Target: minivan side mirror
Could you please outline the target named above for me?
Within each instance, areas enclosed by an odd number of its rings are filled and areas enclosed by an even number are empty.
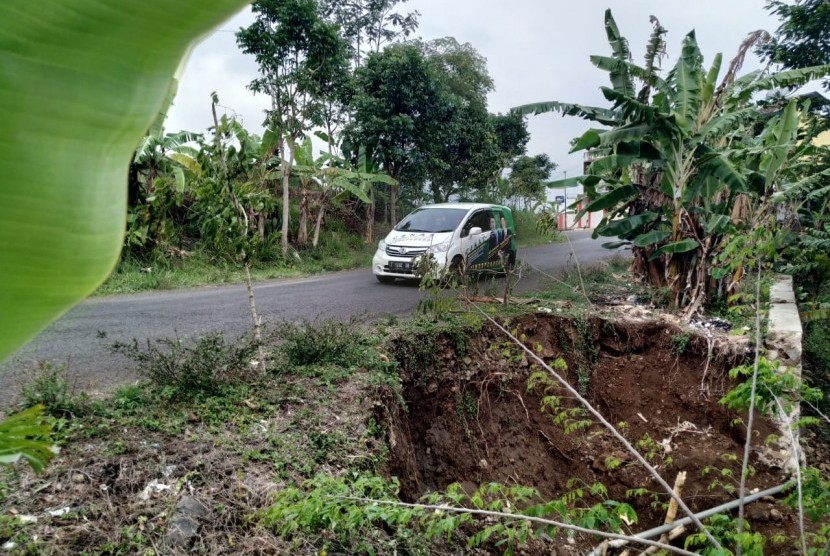
[[[470,237],[471,236],[478,235],[482,233],[482,231],[481,227],[472,227],[469,232]]]

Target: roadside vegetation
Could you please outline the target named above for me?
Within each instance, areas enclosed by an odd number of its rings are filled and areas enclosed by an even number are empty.
[[[41,407],[60,453],[39,476],[19,465],[5,470],[0,478],[0,504],[4,509],[0,539],[9,554],[84,552],[90,554],[348,553],[545,554],[568,545],[584,553],[601,544],[603,534],[627,536],[660,523],[671,504],[669,497],[576,399],[575,393],[614,412],[614,427],[668,481],[684,470],[688,475],[680,490],[697,511],[734,499],[740,473],[740,440],[751,392],[743,378],[753,368],[745,343],[717,335],[714,351],[701,329],[677,328],[680,319],[654,320],[670,305],[655,289],[634,283],[627,272],[628,260],[621,257],[591,268],[573,265],[541,290],[507,305],[469,295],[469,284],[439,290],[456,296],[455,304],[429,305],[407,321],[389,317],[369,326],[329,321],[279,324],[264,332],[261,345],[249,338],[228,341],[219,335],[112,346],[135,361],[142,379],[95,400],[74,389],[64,369],[44,366],[22,392],[21,407]],[[774,553],[789,550],[799,538],[795,491],[789,485],[773,498],[752,503],[744,534],[736,537],[736,521],[724,514],[706,523],[721,544]],[[819,550],[827,534],[827,473],[812,467],[804,470],[803,506],[809,509],[809,546]],[[816,393],[764,364],[759,380],[785,404],[796,391],[815,401]],[[753,457],[748,485],[761,490],[788,482],[772,464]],[[772,441],[777,431],[760,413],[755,424],[762,440]],[[687,526],[684,537],[689,551],[707,546],[708,541]],[[775,399],[765,394],[758,403],[765,415],[775,415]],[[536,355],[532,357],[496,327],[497,322]],[[572,395],[545,370],[558,372],[574,388]],[[266,372],[261,373],[256,363],[260,346],[266,349]],[[663,400],[668,391],[682,399],[669,410]],[[549,469],[542,475],[529,472],[537,464]],[[705,437],[692,427],[711,424]]]

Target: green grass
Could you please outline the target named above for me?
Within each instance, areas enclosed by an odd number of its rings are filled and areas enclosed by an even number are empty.
[[[599,296],[604,296],[616,294],[626,297],[632,293],[646,301],[650,301],[650,296],[643,286],[635,283],[629,274],[630,260],[624,257],[613,257],[607,261],[592,265],[584,266],[579,269],[575,267],[570,267],[556,275],[549,277],[545,286],[541,291],[526,294],[527,296],[563,302],[569,302],[572,306],[581,307],[589,305],[589,300],[594,301]]]
[[[565,241],[565,236],[555,230],[543,233],[538,230],[536,224],[536,219],[530,211],[523,211],[515,210],[513,214],[516,231],[515,235],[517,248],[524,248],[561,242]]]
[[[216,258],[205,252],[196,251],[185,258],[154,257],[151,261],[145,262],[130,260],[121,261],[109,278],[96,291],[94,295],[111,295],[156,290],[165,290],[210,285],[235,284],[244,282],[244,271],[242,265],[222,258]],[[288,262],[279,260],[268,262],[255,262],[251,268],[252,280],[257,281],[278,278],[292,278],[317,274],[324,272],[345,270],[369,266],[376,246],[350,246],[344,249],[323,248],[316,252],[308,251],[302,252]]]

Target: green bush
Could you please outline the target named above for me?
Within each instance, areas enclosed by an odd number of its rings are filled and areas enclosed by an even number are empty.
[[[369,335],[352,323],[341,323],[331,320],[316,323],[305,320],[299,323],[285,323],[277,328],[276,334],[282,341],[280,349],[287,359],[289,364],[295,366],[324,365],[338,365],[343,367],[366,366],[370,356],[367,351],[373,350],[373,343]]]
[[[25,407],[44,406],[46,413],[56,417],[65,417],[83,413],[88,406],[88,396],[84,393],[76,394],[74,386],[70,384],[64,365],[54,366],[49,363],[41,363],[35,371],[31,381],[21,389],[22,402]]]
[[[114,343],[110,349],[136,361],[138,373],[147,378],[152,386],[158,388],[165,397],[172,400],[189,401],[201,396],[211,396],[220,394],[224,386],[247,381],[254,377],[254,367],[251,361],[256,361],[258,346],[252,339],[242,338],[231,343],[226,341],[221,333],[213,333],[189,343],[177,337],[148,341],[143,350],[136,339],[131,343]]]

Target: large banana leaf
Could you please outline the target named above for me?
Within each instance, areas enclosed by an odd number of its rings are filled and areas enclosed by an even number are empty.
[[[117,259],[125,226],[127,169],[135,146],[162,109],[171,89],[171,79],[191,42],[243,6],[242,0],[194,2],[187,0],[56,0],[50,1],[4,0],[0,3],[0,114],[4,139],[0,143],[0,330],[0,360],[4,359],[52,321],[95,289],[107,276]]]
[[[614,19],[611,10],[607,9],[605,13],[605,28],[607,37],[615,59],[622,62],[627,62],[631,60],[631,55],[629,45],[627,39],[622,36]],[[618,65],[609,70],[609,75],[613,88],[620,93],[629,96],[633,96],[635,92],[630,73],[625,65]]]
[[[51,428],[43,419],[43,406],[38,405],[8,417],[0,422],[0,464],[9,465],[22,459],[29,463],[36,472],[40,472],[53,457],[57,453],[57,449],[49,439]]]
[[[549,112],[559,112],[565,115],[572,116],[576,116],[605,125],[611,126],[619,124],[618,114],[613,110],[597,107],[586,106],[570,103],[564,103],[556,101],[543,102],[528,104],[512,108],[511,111],[523,115],[537,115]]]
[[[690,131],[695,123],[700,107],[701,81],[703,81],[701,73],[701,55],[696,40],[694,30],[684,38],[681,56],[678,61],[674,74],[676,113],[676,119],[678,126],[686,132]]]

